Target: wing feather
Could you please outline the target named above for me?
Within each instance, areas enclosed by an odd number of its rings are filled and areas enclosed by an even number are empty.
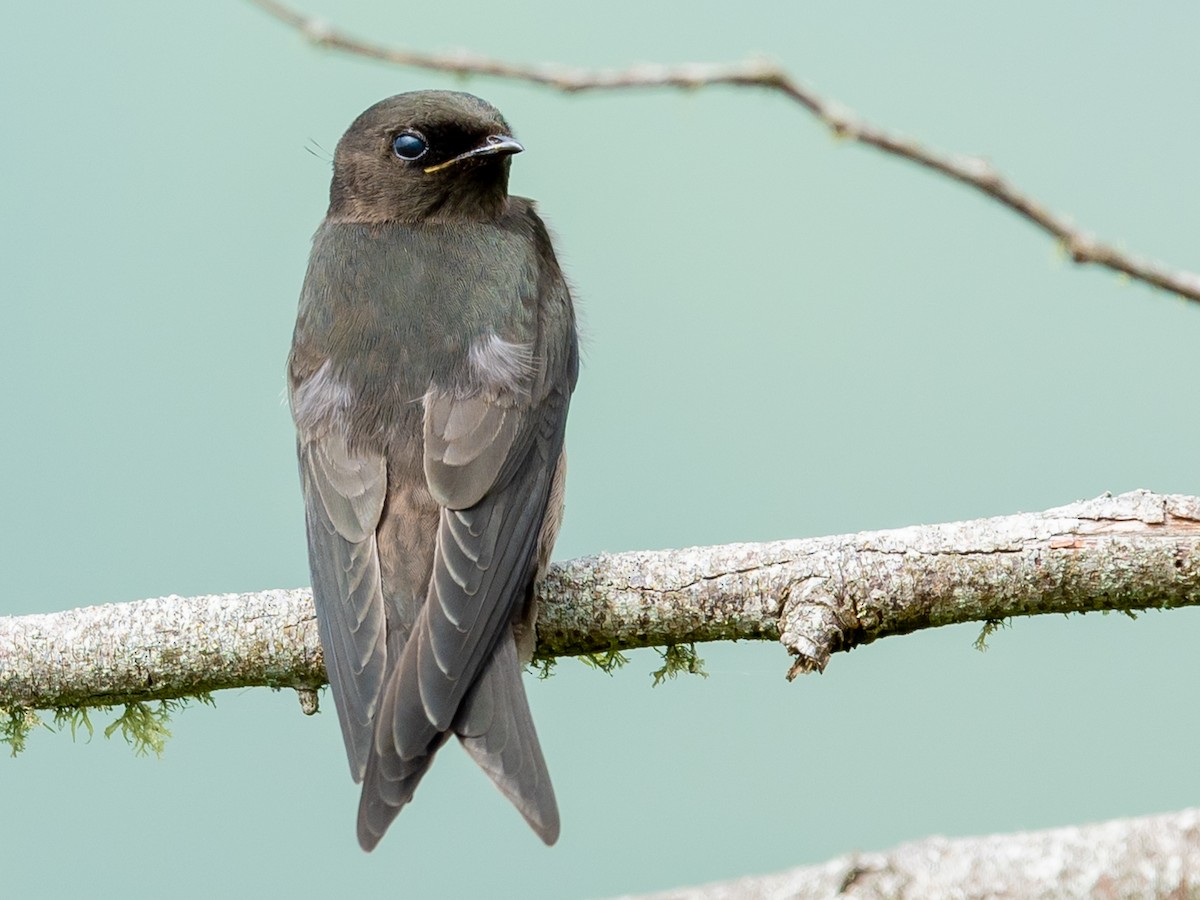
[[[452,394],[431,393],[426,399],[424,466],[431,492],[440,505],[454,509],[464,509],[474,506],[495,483],[500,471],[513,454],[515,442],[525,423],[525,414],[508,400],[483,396],[457,397]]]
[[[353,778],[362,780],[370,750],[374,716],[386,668],[386,627],[375,530],[381,515],[386,492],[386,470],[382,457],[352,452],[338,434],[326,433],[300,442],[298,451],[305,504],[310,566],[319,631],[326,654],[326,665]]]

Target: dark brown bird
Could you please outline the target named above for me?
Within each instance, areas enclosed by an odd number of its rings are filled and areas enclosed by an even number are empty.
[[[314,596],[326,665],[354,779],[363,783],[358,819],[358,841],[370,851],[411,797],[437,750],[454,734],[548,845],[560,833],[557,807],[520,676],[534,642],[533,583],[549,559],[561,514],[566,416],[579,365],[573,305],[545,228],[531,201],[506,193],[511,155],[523,149],[496,108],[466,93],[428,91],[401,94],[374,105],[357,118],[336,146],[329,210],[314,239],[288,366],[290,402],[296,425]]]

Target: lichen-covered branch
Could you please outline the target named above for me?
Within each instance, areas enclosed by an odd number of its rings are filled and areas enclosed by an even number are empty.
[[[543,587],[544,605],[539,621],[539,652],[552,655],[639,646],[739,638],[779,638],[795,658],[790,674],[824,669],[831,655],[891,635],[960,622],[991,623],[1018,615],[1160,608],[1200,604],[1200,498],[1138,491],[1079,503],[1046,512],[822,538],[614,555],[578,560],[552,570]]]
[[[730,639],[779,639],[794,657],[789,675],[825,668],[832,653],[918,629],[962,622],[994,623],[1013,616],[1104,610],[1135,610],[1200,604],[1200,498],[1138,491],[1039,513],[823,538],[595,556],[555,565],[541,586],[538,656],[546,657]],[[313,689],[325,680],[310,593],[299,589],[187,598],[173,597],[85,608],[50,614],[0,618],[0,708],[12,710],[108,705],[195,695],[219,689],[260,685],[295,687],[311,711]]]
[[[44,709],[96,705],[109,706],[141,701],[192,696],[230,687],[267,686],[315,689],[326,681],[310,590],[298,589],[195,597],[169,597],[80,608],[57,613],[0,618],[0,708]]]
[[[569,93],[646,88],[695,89],[719,85],[764,89],[780,93],[812,114],[835,135],[908,160],[971,187],[1013,211],[1056,239],[1074,263],[1099,265],[1200,303],[1200,274],[1174,269],[1133,255],[1095,237],[1010,183],[985,158],[939,153],[910,138],[886,130],[861,119],[845,107],[814,92],[779,67],[762,59],[730,64],[638,65],[623,69],[593,70],[557,65],[523,65],[470,53],[426,53],[378,44],[352,37],[320,20],[303,15],[278,0],[251,0],[254,4],[301,33],[315,45],[395,64],[463,76],[476,75],[518,80]]]
[[[637,900],[821,900],[834,897],[856,900],[922,900],[1011,897],[1026,900],[1064,900],[1102,897],[1182,900],[1200,896],[1200,808],[1173,813],[1036,832],[953,839],[935,837],[899,846],[887,852],[849,854],[819,865],[773,874],[640,896]]]

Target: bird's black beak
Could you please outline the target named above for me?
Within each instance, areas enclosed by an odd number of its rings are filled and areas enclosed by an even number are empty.
[[[426,174],[435,172],[467,160],[481,157],[503,155],[509,155],[522,152],[525,148],[511,136],[502,134],[494,134],[489,136],[480,145],[447,161],[423,169]]]

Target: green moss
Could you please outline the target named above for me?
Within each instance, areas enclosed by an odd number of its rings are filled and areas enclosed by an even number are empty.
[[[10,749],[10,755],[15,757],[25,749],[25,742],[28,734],[35,728],[43,722],[34,710],[22,707],[4,708],[0,706],[0,744],[7,744]]]
[[[56,728],[60,730],[68,726],[73,740],[77,739],[77,733],[80,727],[86,730],[89,742],[94,734],[94,728],[90,720],[87,707],[61,707],[54,710],[54,723]]]
[[[707,677],[702,660],[696,651],[696,646],[693,642],[684,644],[671,644],[654,648],[662,659],[663,665],[652,673],[654,687],[669,678],[673,679],[682,673]],[[631,660],[619,647],[614,646],[607,650],[574,654],[584,665],[611,675]],[[558,659],[553,656],[535,656],[528,667],[543,679],[550,677]]]
[[[652,674],[653,680],[653,686],[657,687],[667,679],[673,679],[682,673],[701,676],[707,678],[708,674],[703,667],[703,661],[696,652],[696,647],[694,643],[687,644],[669,644],[662,648],[655,648],[663,660],[663,665]]]
[[[582,654],[578,658],[586,665],[611,675],[629,662],[629,658],[618,649],[613,648],[606,651]]]
[[[160,757],[171,734],[167,725],[172,715],[186,708],[194,702],[215,707],[215,701],[210,693],[205,692],[193,696],[161,700],[156,703],[138,701],[125,704],[119,716],[103,730],[107,739],[119,732],[132,746],[136,755],[146,755],[151,752]],[[88,741],[94,736],[95,729],[89,714],[98,711],[106,713],[118,708],[112,705],[93,705],[76,707],[59,707],[54,709],[54,727],[44,723],[34,710],[21,708],[7,709],[0,708],[0,743],[8,744],[12,755],[16,755],[25,749],[25,740],[31,730],[40,724],[52,731],[69,729],[73,740],[77,738],[80,731],[86,731]]]
[[[988,648],[987,641],[992,635],[1001,629],[1011,627],[1011,620],[1005,619],[986,619],[982,627],[979,634],[973,644],[976,650],[982,652],[986,652]]]
[[[104,729],[105,738],[111,738],[114,733],[120,731],[122,735],[133,747],[136,754],[142,757],[152,750],[156,756],[161,756],[167,739],[172,736],[170,730],[166,727],[170,717],[172,701],[160,701],[156,709],[148,703],[138,702],[126,704],[120,716]]]

